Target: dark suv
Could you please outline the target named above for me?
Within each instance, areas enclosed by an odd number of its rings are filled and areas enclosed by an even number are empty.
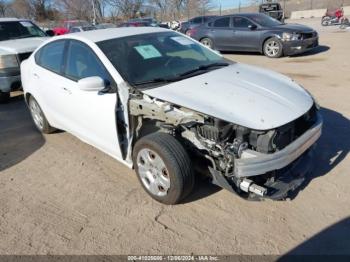
[[[198,16],[200,17],[195,17],[191,19],[186,22],[181,23],[180,32],[186,34],[192,29],[196,27],[204,24],[208,22],[212,19],[216,17],[217,16]]]

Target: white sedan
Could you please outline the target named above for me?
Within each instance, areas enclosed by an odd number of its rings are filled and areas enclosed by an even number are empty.
[[[311,95],[291,79],[271,71],[226,60],[222,56],[182,34],[159,28],[119,28],[71,34],[53,38],[41,46],[21,66],[21,75],[26,100],[36,126],[42,133],[50,133],[57,129],[65,130],[108,154],[136,171],[141,184],[150,196],[164,204],[176,204],[185,198],[193,189],[196,173],[206,174],[211,182],[248,199],[264,198],[281,199],[303,183],[305,173],[309,172],[313,146],[321,135],[322,119],[318,112],[318,106]]]

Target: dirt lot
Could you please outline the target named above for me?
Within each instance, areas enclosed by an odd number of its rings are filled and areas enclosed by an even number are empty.
[[[133,172],[106,155],[66,133],[62,132],[43,137],[35,130],[22,98],[16,95],[8,105],[0,105],[0,254],[7,254],[218,254],[285,254],[289,252],[315,254],[350,254],[350,158],[348,154],[350,147],[350,49],[350,33],[327,29],[321,36],[321,47],[315,52],[302,56],[272,60],[259,55],[237,54],[225,54],[231,59],[272,69],[292,77],[313,93],[321,105],[325,123],[324,133],[317,149],[315,170],[305,185],[291,200],[278,202],[248,202],[228,192],[202,182],[198,185],[195,193],[183,204],[175,206],[164,206],[150,199],[141,188]]]

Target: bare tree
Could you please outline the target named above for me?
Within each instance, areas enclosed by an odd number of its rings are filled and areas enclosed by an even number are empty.
[[[135,17],[141,10],[141,9],[143,5],[147,1],[143,0],[108,0],[109,4],[113,7],[118,9],[121,14],[122,15],[127,18]]]
[[[0,16],[5,16],[7,8],[8,8],[8,5],[5,0],[1,0],[0,3]]]

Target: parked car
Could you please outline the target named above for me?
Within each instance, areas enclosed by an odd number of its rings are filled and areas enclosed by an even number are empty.
[[[90,25],[88,26],[81,26],[71,27],[69,31],[69,33],[74,33],[87,31],[96,30],[98,29],[94,26]]]
[[[190,30],[194,28],[204,24],[208,22],[212,19],[216,17],[217,16],[198,16],[200,17],[195,17],[191,19],[186,22],[183,22],[181,23],[179,31],[182,33],[187,34],[191,31]]]
[[[92,25],[88,22],[83,20],[66,20],[64,21],[63,21],[62,25],[58,26],[59,27],[54,27],[53,30],[54,34],[58,36],[59,35],[63,35],[69,33],[70,29],[73,27],[83,27]]]
[[[148,24],[150,23],[145,21],[143,22],[125,22],[118,25],[118,27],[149,27],[152,25]]]
[[[130,19],[127,21],[130,23],[135,23],[139,22],[142,23],[147,23],[149,27],[150,26],[157,27],[159,26],[159,22],[155,19],[150,17],[146,17],[142,18],[138,18]]]
[[[110,23],[103,23],[95,25],[96,28],[99,29],[105,29],[114,28],[118,27],[114,24]]]
[[[48,38],[48,34],[42,30],[32,22],[28,20],[12,18],[0,18],[0,103],[8,101],[10,96],[10,92],[20,88],[21,87],[20,76],[20,64],[23,60],[27,59],[36,48]]]
[[[267,15],[273,18],[282,22],[284,22],[284,17],[285,19],[283,8],[282,8],[280,3],[276,3],[264,3],[259,6],[259,12]]]
[[[123,28],[85,32],[78,34],[68,34],[54,39],[38,48],[30,58],[22,63],[21,70],[25,98],[36,126],[42,133],[52,133],[56,128],[67,131],[110,155],[135,171],[145,191],[156,200],[168,204],[176,204],[192,191],[195,179],[194,168],[200,167],[203,175],[207,173],[213,183],[247,198],[261,198],[282,199],[290,191],[301,185],[304,180],[304,175],[310,171],[312,147],[321,135],[322,121],[317,105],[310,93],[290,78],[265,69],[228,61],[215,52],[182,34],[166,29],[149,27],[145,28]]]
[[[318,46],[319,37],[317,32],[311,28],[303,25],[293,24],[284,24],[266,15],[257,13],[248,13],[246,14],[229,15],[214,19],[210,22],[191,30],[188,34],[192,37],[208,47],[222,51],[233,51],[260,52],[271,58],[277,58],[284,55],[287,56],[303,53]]]

